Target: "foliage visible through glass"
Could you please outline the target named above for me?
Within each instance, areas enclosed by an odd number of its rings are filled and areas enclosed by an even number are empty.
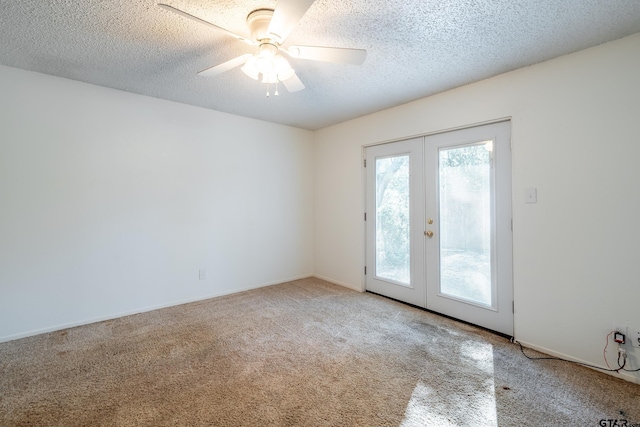
[[[440,291],[445,294],[490,306],[492,302],[491,251],[491,164],[489,144],[485,143],[466,147],[441,149],[439,153],[440,263]]]
[[[389,279],[406,285],[410,285],[410,246],[409,181],[409,155],[376,159],[375,171],[376,175],[376,273],[378,277]]]

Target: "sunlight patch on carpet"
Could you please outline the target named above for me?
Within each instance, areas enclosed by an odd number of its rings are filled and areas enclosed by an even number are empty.
[[[474,342],[472,346],[468,346],[463,353],[466,357],[459,362],[461,375],[468,377],[469,381],[460,380],[460,378],[443,378],[440,382],[444,383],[451,382],[451,387],[440,387],[438,392],[434,391],[429,385],[422,381],[418,382],[407,405],[401,427],[407,427],[431,425],[446,427],[454,427],[462,425],[470,425],[484,427],[498,427],[495,391],[492,345]],[[445,396],[442,392],[443,388],[449,391]]]

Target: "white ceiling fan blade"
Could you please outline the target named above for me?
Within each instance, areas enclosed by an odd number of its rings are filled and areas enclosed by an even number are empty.
[[[295,73],[290,78],[286,80],[281,82],[285,86],[289,93],[290,92],[296,92],[305,89],[305,86]]]
[[[239,66],[243,65],[249,58],[253,56],[252,54],[245,54],[240,56],[216,66],[211,67],[201,71],[198,74],[202,76],[209,77],[216,76]]]
[[[246,38],[209,22],[195,16],[166,4],[159,3],[158,6],[166,10],[177,14],[186,18],[205,25],[215,29],[220,30],[237,39],[241,41],[250,45],[256,45],[258,44],[254,41]]]
[[[298,23],[302,17],[314,2],[314,0],[278,0],[271,20],[269,25],[268,32],[270,34],[280,43],[282,43]]]
[[[360,49],[339,48],[331,47],[305,46],[290,46],[285,52],[294,58],[313,60],[336,63],[344,64],[361,65],[366,58],[367,54],[366,50]]]

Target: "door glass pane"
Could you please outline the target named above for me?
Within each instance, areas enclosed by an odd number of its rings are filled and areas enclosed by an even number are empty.
[[[444,148],[439,150],[439,197],[440,239],[440,293],[490,306],[492,302],[491,251],[491,170],[490,156],[492,147],[492,140],[477,145],[453,148]]]
[[[409,176],[409,155],[402,155],[393,157],[377,158],[375,166],[376,178],[376,261],[376,276],[406,285],[410,285],[410,253]]]

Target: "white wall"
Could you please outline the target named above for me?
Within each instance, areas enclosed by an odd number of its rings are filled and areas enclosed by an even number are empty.
[[[312,133],[300,130],[0,66],[0,341],[143,310],[228,293],[312,274],[361,290],[364,261],[362,154],[363,145],[511,116],[513,150],[515,331],[520,342],[560,355],[601,365],[604,337],[614,322],[640,327],[638,268],[640,232],[636,226],[640,205],[640,129],[640,87],[637,76],[640,65],[640,34]],[[527,187],[538,187],[538,204],[524,204],[522,192]],[[633,366],[640,367],[640,351],[631,353]],[[197,280],[198,268],[207,268],[207,280]]]
[[[301,130],[0,66],[0,257],[0,341],[106,318],[247,289],[313,274],[312,132]],[[206,268],[207,280],[198,280],[198,269]]]
[[[362,157],[362,145],[457,127],[512,116],[513,176],[515,331],[517,340],[551,353],[601,365],[605,336],[615,321],[640,328],[640,230],[638,226],[640,211],[640,33],[636,35],[328,128],[317,132],[315,147],[315,274],[356,289],[362,288],[364,252]],[[538,187],[538,204],[524,204],[524,190],[528,187]],[[640,350],[631,351],[631,366],[640,367]],[[639,374],[628,374],[627,379],[638,380]]]

